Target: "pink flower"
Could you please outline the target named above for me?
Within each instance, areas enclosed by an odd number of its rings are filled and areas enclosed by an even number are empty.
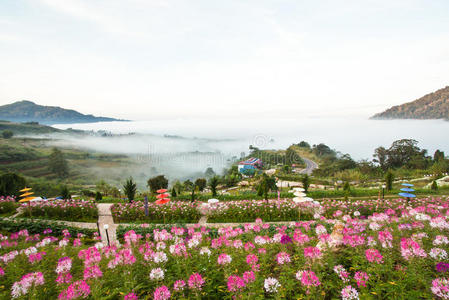
[[[346,270],[342,265],[338,265],[333,268],[333,269],[336,274],[337,272],[337,274],[343,282],[349,282],[349,274]]]
[[[353,287],[349,285],[342,289],[341,294],[342,300],[346,300],[359,299],[359,296],[357,290],[353,288]]]
[[[28,256],[29,262],[33,264],[33,263],[38,262],[41,260],[42,260],[44,254],[45,256],[46,252],[38,252],[40,253],[31,254]]]
[[[58,264],[55,271],[59,274],[69,272],[72,266],[72,259],[69,257],[63,257],[58,260]]]
[[[253,254],[248,254],[246,258],[246,261],[248,265],[253,265],[257,263],[258,261],[258,259],[257,255]]]
[[[11,292],[12,298],[16,298],[22,295],[26,295],[31,287],[36,286],[43,285],[44,283],[44,277],[42,273],[40,272],[37,272],[33,273],[29,273],[23,276],[20,281],[16,282],[12,285]]]
[[[97,278],[102,277],[103,274],[101,270],[97,265],[92,265],[94,266],[87,267],[85,268],[84,273],[84,280],[87,280],[91,278]]]
[[[432,282],[431,290],[433,294],[442,299],[449,299],[449,280],[444,278],[436,278],[438,279],[434,279]]]
[[[255,281],[255,275],[253,271],[245,271],[243,274],[243,279],[246,284],[250,283]]]
[[[71,284],[67,289],[63,291],[59,294],[58,299],[63,300],[69,300],[79,298],[87,298],[89,295],[91,291],[90,292],[90,287],[84,280],[80,280]]]
[[[3,269],[3,268],[0,267],[0,276],[6,275],[5,274],[5,273]]]
[[[316,275],[313,271],[298,271],[296,274],[296,276],[297,280],[301,281],[301,284],[306,287],[308,288],[314,286],[318,286],[321,284],[318,277]]]
[[[72,275],[69,273],[60,273],[55,281],[56,281],[58,285],[70,283],[72,279]]]
[[[223,253],[219,255],[218,260],[218,264],[223,265],[229,264],[232,260],[232,257],[229,255],[225,253]]]
[[[198,273],[193,273],[189,278],[188,282],[189,288],[196,290],[201,290],[205,282],[201,275]]]
[[[319,258],[321,255],[321,251],[316,247],[311,247],[313,246],[304,248],[304,255],[305,257],[314,258]]]
[[[184,288],[186,284],[184,280],[177,280],[176,282],[175,280],[174,286],[175,287],[173,287],[175,291],[180,291],[184,290]]]
[[[381,255],[377,249],[367,249],[365,252],[366,259],[370,262],[375,262],[379,264],[383,263],[383,256]]]
[[[229,291],[231,292],[235,292],[239,291],[245,287],[245,281],[240,277],[236,275],[232,275],[228,277],[227,286]]]
[[[422,249],[418,243],[410,238],[402,238],[400,244],[401,251],[401,255],[407,260],[414,257],[427,257],[427,253]]]
[[[354,277],[355,281],[356,279],[357,285],[360,289],[361,286],[366,287],[366,283],[368,280],[370,276],[365,272],[362,272],[360,271],[355,273]]]
[[[378,234],[378,238],[381,243],[382,247],[385,248],[392,248],[392,245],[393,237],[391,233],[389,231],[385,230],[386,231],[380,231]]]
[[[136,294],[132,292],[133,293],[130,293],[124,296],[124,300],[138,300],[138,298]]]
[[[290,255],[288,253],[284,252],[277,253],[276,260],[279,265],[282,265],[291,262]]]
[[[165,286],[163,286],[156,288],[156,290],[154,292],[154,300],[166,300],[170,298],[171,294],[169,288]]]

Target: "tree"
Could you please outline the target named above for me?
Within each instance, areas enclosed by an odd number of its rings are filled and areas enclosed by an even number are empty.
[[[60,193],[61,198],[64,199],[71,199],[71,197],[70,192],[67,186],[65,185],[64,184],[61,188]]]
[[[375,152],[373,156],[374,157],[373,161],[376,163],[378,163],[382,170],[386,170],[387,166],[388,152],[384,147],[379,147],[375,149]]]
[[[186,191],[190,191],[194,185],[194,183],[189,179],[188,179],[183,182],[183,186]]]
[[[12,137],[13,137],[14,133],[10,130],[5,130],[3,131],[2,132],[2,136],[4,139],[8,139]]]
[[[124,190],[124,193],[127,197],[129,202],[131,202],[134,200],[136,192],[137,192],[137,186],[132,177],[128,178],[123,186]]]
[[[436,162],[439,162],[445,159],[445,155],[443,151],[437,150],[436,150],[434,154],[433,160]]]
[[[160,175],[149,179],[147,182],[147,184],[153,194],[155,194],[157,190],[162,189],[167,189],[168,185],[168,179],[166,179],[164,175]]]
[[[263,196],[265,200],[268,200],[268,194],[270,190],[274,191],[277,190],[276,181],[274,177],[271,177],[264,173],[263,175],[262,173],[262,178],[259,184],[258,189],[257,191],[259,196]]]
[[[67,161],[65,159],[62,152],[58,149],[56,147],[52,149],[52,152],[49,157],[49,170],[54,173],[60,178],[65,178],[68,176],[69,172]]]
[[[350,185],[348,181],[346,181],[343,186],[343,190],[346,191],[350,191]]]
[[[438,189],[438,185],[435,179],[432,183],[431,188],[431,190],[437,191]]]
[[[302,177],[301,181],[303,185],[303,187],[306,193],[307,193],[310,185],[310,176],[309,178],[308,174],[306,174]]]
[[[217,176],[213,176],[209,181],[209,186],[211,190],[212,194],[212,197],[216,197],[217,195],[217,187],[219,183],[219,177]]]
[[[305,141],[302,141],[297,145],[302,148],[306,148],[310,149],[310,145],[309,143]]]
[[[178,195],[181,195],[184,189],[184,187],[182,183],[178,180],[177,179],[173,185],[172,190],[172,196],[175,197]]]
[[[8,173],[0,176],[0,195],[3,196],[14,196],[18,197],[20,195],[19,190],[20,190],[25,187],[26,183],[25,179],[21,176],[18,175],[14,173]]]
[[[394,175],[390,169],[386,174],[385,177],[386,190],[389,191],[391,191],[393,188]]]
[[[202,178],[197,178],[195,182],[195,186],[199,188],[198,189],[201,193],[204,190],[207,184],[207,183],[206,179]]]
[[[212,168],[210,167],[208,167],[205,172],[205,177],[210,179],[211,178],[215,176],[216,174]]]
[[[302,159],[294,149],[291,145],[290,147],[288,147],[286,151],[286,155],[285,164],[290,165],[290,166],[293,164],[302,164],[304,163]]]

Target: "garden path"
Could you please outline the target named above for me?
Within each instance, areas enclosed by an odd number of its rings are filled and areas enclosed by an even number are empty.
[[[114,223],[111,211],[111,206],[114,204],[108,203],[99,203],[97,205],[99,217],[98,219],[98,223],[100,230],[100,234],[104,245],[107,245],[108,242],[106,232],[104,228],[104,224],[109,226],[108,231],[108,233],[110,244],[117,244],[116,230],[118,226]]]

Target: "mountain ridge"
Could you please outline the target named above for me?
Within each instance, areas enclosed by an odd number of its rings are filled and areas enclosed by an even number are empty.
[[[423,120],[428,119],[442,119],[449,120],[449,86],[446,87],[425,95],[419,99],[399,105],[394,106],[386,110],[371,117],[371,119],[419,119]]]
[[[98,117],[91,114],[84,114],[72,109],[67,109],[57,106],[46,106],[40,105],[28,100],[24,100],[0,106],[0,120],[5,120],[13,122],[37,122],[48,125],[59,124],[89,123],[96,122],[121,121],[129,121],[107,117]]]

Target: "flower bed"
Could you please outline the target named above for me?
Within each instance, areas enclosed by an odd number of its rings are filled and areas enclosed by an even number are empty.
[[[96,230],[84,228],[72,227],[60,223],[56,221],[47,221],[36,219],[18,218],[10,219],[0,218],[0,233],[11,232],[17,232],[25,229],[31,234],[40,234],[51,231],[53,235],[59,236],[63,235],[63,231],[68,230],[71,235],[83,234],[89,236],[93,235],[96,231]]]
[[[152,202],[148,203],[148,211],[149,215],[145,217],[145,212],[144,203],[139,201],[140,202],[124,203],[120,203],[114,204],[111,208],[111,212],[115,223],[197,223],[201,216],[197,209],[198,202],[190,203],[192,202],[172,201],[162,205],[158,205]]]
[[[98,218],[98,210],[94,202],[82,200],[52,200],[50,201],[38,201],[22,204],[23,212],[20,216],[26,217],[30,216],[46,219],[59,220],[83,222],[96,222]]]
[[[435,199],[430,204],[423,200],[415,203],[426,203],[412,208],[388,209],[363,219],[341,216],[341,239],[333,239],[329,233],[336,220],[323,218],[319,220],[292,222],[288,225],[276,226],[258,222],[237,227],[221,228],[213,232],[207,228],[199,227],[186,229],[181,227],[152,228],[152,232],[143,232],[143,236],[130,231],[123,235],[123,247],[92,247],[68,238],[60,240],[27,237],[19,233],[0,238],[4,245],[0,250],[0,276],[3,287],[0,291],[0,299],[7,299],[18,296],[31,299],[74,299],[71,295],[94,299],[106,296],[112,299],[325,299],[449,299],[449,228],[447,199]],[[332,245],[337,247],[333,250],[325,250]],[[391,203],[395,208],[403,205]]]
[[[15,198],[7,196],[8,197],[1,196],[0,199],[0,216],[4,216],[6,217],[11,215],[14,214],[19,206],[15,200]]]
[[[207,223],[214,223],[243,222],[254,222],[255,219],[260,218],[266,222],[288,221],[309,220],[313,218],[313,207],[302,206],[289,200],[260,200],[256,201],[252,200],[245,200],[243,201],[237,201],[221,202],[214,204],[209,204],[205,210],[208,216]]]
[[[352,201],[337,200],[327,199],[320,201],[323,211],[324,216],[328,218],[333,218],[348,214],[353,216],[354,212],[358,216],[367,217],[375,213],[383,212],[388,210],[390,212],[399,213],[407,207],[420,207],[427,206],[427,209],[432,210],[438,208],[438,207],[446,209],[449,207],[449,203],[447,197],[434,197],[432,198],[416,198],[409,200],[400,198],[398,199],[372,199]]]

